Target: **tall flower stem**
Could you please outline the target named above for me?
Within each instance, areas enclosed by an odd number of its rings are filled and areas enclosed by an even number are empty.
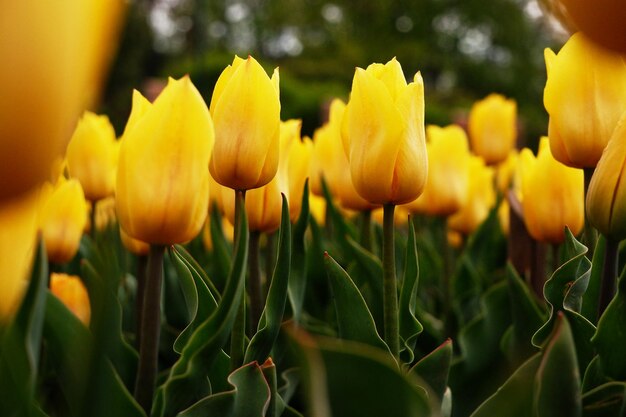
[[[384,338],[392,353],[396,359],[399,355],[399,325],[398,310],[397,287],[395,267],[394,226],[394,213],[395,205],[387,203],[384,207],[383,230],[383,293],[384,315]]]
[[[371,221],[372,211],[370,210],[364,210],[361,214],[361,232],[360,236],[361,240],[361,245],[365,250],[371,251],[372,249],[371,245],[372,233]]]
[[[256,332],[258,324],[263,308],[263,298],[261,284],[261,277],[259,260],[260,252],[259,242],[260,238],[260,232],[256,231],[250,232],[248,267],[248,286],[250,301],[250,323],[249,334],[252,335]]]
[[[163,276],[163,259],[166,247],[162,245],[151,245],[148,260],[148,265],[143,302],[141,325],[140,355],[134,393],[135,399],[149,416],[150,413],[158,368],[158,351],[160,331],[160,311],[161,291]]]
[[[615,294],[618,268],[618,257],[619,241],[607,238],[603,264],[603,268],[601,285],[600,298],[598,306],[598,319],[600,318]]]
[[[595,249],[597,238],[597,231],[593,227],[590,222],[587,215],[585,209],[585,220],[583,233],[585,246],[586,245],[589,251],[588,254],[590,260],[592,258]],[[584,168],[584,194],[586,199],[587,194],[589,185],[594,172],[595,168]]]
[[[244,354],[245,328],[245,319],[246,313],[245,298],[246,293],[244,289],[239,308],[231,334],[230,357],[231,355],[231,369],[236,369],[243,364]],[[235,231],[234,242],[238,242],[239,236],[237,235],[239,228],[239,220],[242,210],[245,210],[245,190],[235,190]],[[242,233],[249,233],[247,229]]]
[[[148,255],[139,255],[137,258],[137,287],[135,301],[136,334],[135,334],[137,350],[139,348],[141,341],[142,325],[143,307],[143,303],[145,292],[146,279],[148,262]]]

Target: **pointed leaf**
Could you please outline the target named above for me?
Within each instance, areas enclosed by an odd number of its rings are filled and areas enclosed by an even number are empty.
[[[593,256],[591,272],[587,289],[583,297],[581,313],[587,319],[594,324],[598,322],[598,306],[600,295],[604,256],[606,249],[606,238],[602,235],[600,235],[593,252]]]
[[[584,417],[626,417],[626,382],[608,382],[584,394],[582,398],[583,402]]]
[[[297,221],[294,226],[293,233],[291,274],[288,285],[288,294],[291,307],[293,314],[293,318],[296,323],[300,322],[304,300],[307,280],[307,259],[305,249],[305,234],[309,224],[310,218],[309,193],[309,179],[305,181],[300,214]]]
[[[414,351],[417,338],[424,328],[415,315],[419,277],[418,251],[416,246],[415,231],[412,223],[409,219],[409,233],[405,261],[404,277],[400,293],[399,304],[399,328],[402,347],[400,354],[404,362],[408,364],[412,363],[414,359]],[[443,395],[442,391],[439,398]]]
[[[429,386],[440,400],[443,400],[444,394],[446,390],[452,357],[453,352],[451,339],[447,339],[443,344],[420,360],[409,372],[423,379]]]

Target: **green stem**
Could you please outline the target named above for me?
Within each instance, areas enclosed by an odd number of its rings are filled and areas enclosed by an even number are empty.
[[[142,313],[140,349],[139,361],[134,393],[135,399],[148,415],[150,414],[158,369],[158,351],[160,331],[160,313],[161,290],[163,275],[163,259],[165,251],[165,246],[159,245],[151,245],[148,260],[148,266]]]
[[[256,231],[252,231],[250,234],[249,244],[248,273],[248,287],[250,302],[250,322],[249,335],[253,335],[257,329],[259,320],[263,309],[262,302],[263,297],[262,296],[261,279],[259,259],[260,253],[259,241],[260,239],[260,232]]]
[[[139,350],[141,341],[141,335],[143,311],[143,304],[145,289],[148,260],[148,256],[144,255],[139,255],[137,258],[137,286],[135,300],[135,312],[136,332],[135,336],[137,349]]]
[[[588,248],[589,251],[588,254],[589,259],[591,259],[595,250],[596,243],[598,237],[597,232],[590,222],[588,218],[586,210],[585,211],[585,219],[583,235],[584,237],[584,242]],[[586,198],[589,185],[594,172],[595,168],[584,168],[584,185],[585,207],[586,205]]]
[[[372,214],[371,210],[366,210],[361,213],[362,220],[361,223],[361,235],[360,233],[361,241],[361,246],[368,251],[371,251],[371,245],[372,233],[371,220]]]
[[[246,293],[244,288],[240,305],[231,334],[231,343],[230,347],[231,367],[232,370],[239,368],[243,364],[244,354],[245,328],[246,304]],[[239,236],[236,234],[239,229],[238,219],[240,219],[241,211],[245,209],[245,190],[235,190],[235,233],[234,242],[238,242]],[[250,233],[246,229],[243,233]]]
[[[397,287],[395,267],[394,228],[394,213],[395,205],[387,203],[384,207],[383,232],[383,269],[384,279],[383,293],[384,315],[384,338],[392,353],[396,359],[399,355],[399,325],[398,310]]]
[[[262,293],[266,295],[267,289],[269,286],[275,265],[276,257],[275,242],[276,232],[266,233],[265,264],[266,290]]]
[[[615,295],[616,287],[618,264],[618,254],[619,242],[609,238],[607,238],[604,258],[603,263],[603,268],[601,286],[600,299],[598,307],[598,320],[602,315],[608,305]]]

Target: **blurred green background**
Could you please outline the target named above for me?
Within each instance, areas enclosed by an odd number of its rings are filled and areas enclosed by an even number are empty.
[[[543,55],[544,47],[559,47],[567,37],[561,28],[544,16],[537,0],[169,0],[134,0],[129,3],[129,11],[118,54],[111,71],[100,111],[109,114],[119,135],[130,111],[131,91],[135,87],[151,99],[167,76],[179,77],[188,73],[209,104],[214,83],[221,72],[232,60],[234,54],[255,56],[269,71],[276,66],[280,66],[282,118],[303,118],[303,133],[310,135],[323,121],[325,104],[335,96],[347,99],[355,67],[364,67],[373,62],[385,62],[395,56],[401,63],[408,79],[419,69],[425,81],[427,123],[444,125],[453,122],[463,124],[472,102],[492,92],[498,92],[517,100],[519,109],[520,145],[534,146],[539,136],[547,132],[547,115],[543,107],[542,94],[546,76]]]

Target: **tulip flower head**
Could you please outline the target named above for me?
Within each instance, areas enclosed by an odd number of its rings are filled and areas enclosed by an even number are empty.
[[[615,130],[593,174],[588,190],[586,204],[588,219],[601,233],[610,238],[619,241],[626,238],[626,145],[626,113]]]
[[[496,164],[505,160],[515,145],[517,134],[517,106],[515,101],[498,94],[491,94],[484,99],[476,102],[472,107],[469,116],[468,127],[472,151],[483,158],[489,164]]]
[[[201,96],[187,75],[179,80],[170,79],[169,83],[151,106],[139,99],[133,101],[139,108],[133,108],[120,148],[117,182],[116,199],[118,219],[125,232],[132,237],[150,244],[171,244],[189,241],[199,233],[207,215],[209,196],[209,174],[207,169],[214,137],[213,126],[209,112]],[[135,111],[144,113],[140,116],[135,115]]]
[[[452,214],[461,208],[467,199],[468,185],[468,174],[470,156],[467,136],[461,127],[454,125],[443,128],[436,126],[428,126],[426,130],[428,140],[427,145],[429,172],[424,192],[415,200],[404,207],[411,211],[432,215],[447,216]]]
[[[257,61],[250,56],[245,60],[238,57],[221,74],[214,88],[210,106],[210,110],[215,126],[215,145],[210,162],[210,173],[217,182],[227,187],[237,190],[246,190],[260,187],[270,182],[278,170],[280,126],[279,71],[275,69],[271,79]]]
[[[86,198],[91,201],[96,201],[113,195],[114,190],[118,148],[114,129],[107,116],[99,116],[90,112],[85,112],[83,116],[79,121],[67,149],[68,170],[71,176],[78,179],[85,193]]]
[[[424,117],[424,90],[422,78],[419,72],[415,76],[413,82],[407,84],[400,63],[394,58],[386,64],[372,64],[365,69],[357,68],[354,76],[350,100],[344,116],[346,118],[343,138],[345,150],[350,164],[351,177],[355,188],[361,197],[373,204],[402,204],[413,200],[420,195],[425,185],[428,167],[425,140]]]
[[[521,201],[523,210],[524,222],[529,233],[535,240],[552,243],[560,243],[565,239],[564,228],[568,227],[574,235],[578,234],[584,225],[584,180],[582,170],[568,167],[557,161],[553,156],[550,149],[548,138],[544,137],[540,140],[539,150],[536,158],[528,148],[524,149],[520,155],[521,191],[523,196]]]
[[[88,327],[91,316],[91,311],[89,297],[86,289],[83,283],[79,277],[60,273],[52,273],[50,277],[50,291],[84,324]]]
[[[300,139],[301,120],[289,120],[285,122],[281,122],[281,150],[280,148],[281,160],[279,163],[279,170],[286,170],[283,174],[288,184],[288,192],[290,215],[291,222],[295,222],[300,214],[305,182],[309,174],[310,164],[313,147],[311,139],[307,137]]]
[[[577,168],[595,167],[622,114],[626,109],[626,63],[623,57],[609,52],[595,45],[580,33],[575,33],[556,55],[551,49],[545,49],[545,58],[548,77],[544,91],[544,105],[550,117],[548,133],[552,153],[556,159],[566,165]]]

